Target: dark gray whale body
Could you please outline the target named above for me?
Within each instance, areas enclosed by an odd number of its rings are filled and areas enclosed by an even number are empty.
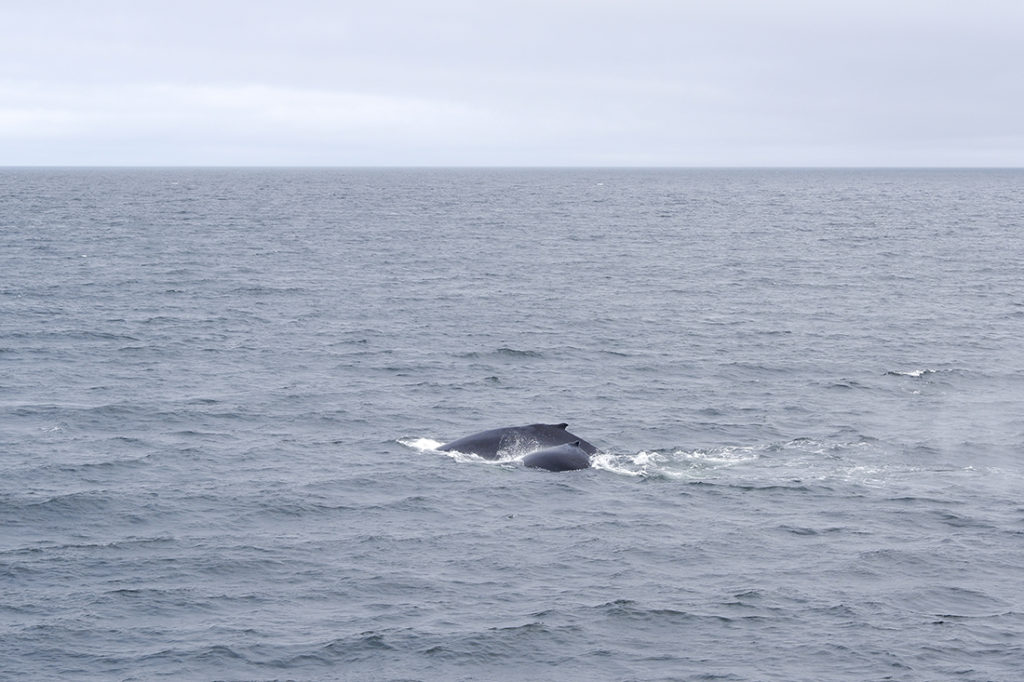
[[[494,460],[506,455],[517,455],[524,452],[531,453],[523,460],[525,465],[557,471],[589,467],[589,456],[598,450],[595,446],[567,431],[567,423],[557,424],[536,424],[487,430],[458,439],[440,446],[439,450],[474,454],[485,459]],[[564,452],[559,446],[569,445],[573,446]],[[585,465],[581,456],[586,458]]]
[[[590,454],[581,448],[581,441],[574,442],[540,450],[532,453],[523,458],[522,462],[526,467],[541,468],[550,471],[566,471],[584,469],[590,467]]]

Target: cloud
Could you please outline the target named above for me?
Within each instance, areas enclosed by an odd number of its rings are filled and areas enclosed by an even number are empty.
[[[275,134],[290,137],[343,137],[350,136],[412,140],[443,138],[480,125],[481,114],[466,105],[441,99],[429,99],[410,96],[287,88],[259,84],[236,86],[199,85],[166,85],[141,87],[138,99],[147,103],[145,117],[158,125],[185,125],[230,136],[257,136]]]
[[[71,141],[109,149],[112,143],[138,150],[125,163],[146,163],[145,149],[160,149],[173,142],[182,151],[187,148],[208,163],[251,163],[254,150],[287,148],[292,163],[322,163],[324,150],[336,150],[344,163],[346,149],[388,148],[391,153],[400,148],[443,145],[460,136],[478,137],[496,124],[485,111],[454,101],[398,95],[290,88],[261,85],[118,84],[48,90],[37,87],[20,90],[10,86],[0,89],[5,104],[0,110],[0,137],[8,143],[61,144]],[[202,151],[208,148],[239,151],[218,161]],[[360,153],[359,164],[371,161]]]
[[[1015,71],[1023,59],[1024,4],[992,0],[938,6],[914,0],[893,5],[876,0],[826,3],[725,0],[719,3],[683,3],[664,0],[541,0],[339,3],[313,0],[159,4],[101,0],[89,4],[38,0],[13,3],[0,30],[0,163],[519,164],[792,165],[975,163],[1022,166],[1024,89]]]
[[[5,103],[0,134],[63,134],[71,131],[67,125],[75,121],[75,132],[115,127],[137,132],[147,130],[158,132],[170,126],[185,124],[222,130],[229,134],[274,131],[297,133],[339,134],[352,131],[421,134],[450,133],[470,125],[477,114],[468,106],[442,100],[368,93],[309,90],[258,85],[230,85],[136,84],[47,91],[37,87],[21,90],[10,85],[0,91]],[[61,124],[55,129],[49,125],[56,122]]]

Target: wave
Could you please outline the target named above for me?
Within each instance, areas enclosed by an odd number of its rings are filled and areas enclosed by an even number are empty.
[[[508,347],[501,347],[496,350],[497,355],[516,358],[541,358],[543,354],[537,351],[516,349]]]
[[[885,375],[890,376],[904,376],[916,378],[931,374],[935,374],[938,370],[923,368],[925,369],[904,370],[906,371],[896,370],[890,370],[885,372]]]
[[[887,376],[906,377],[916,379],[935,376],[948,377],[961,377],[984,376],[984,373],[980,373],[976,370],[961,368],[946,368],[938,369],[926,367],[919,367],[910,369],[898,369],[888,370],[884,372],[883,376]]]
[[[473,351],[460,352],[453,354],[453,357],[464,360],[476,360],[484,358],[498,357],[513,358],[542,358],[544,354],[539,351],[511,348],[513,347],[503,346],[487,352]]]

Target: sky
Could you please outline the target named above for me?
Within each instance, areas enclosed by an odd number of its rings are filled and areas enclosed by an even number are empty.
[[[0,0],[0,166],[727,166],[1024,166],[1024,3],[1019,0],[675,0],[272,0]]]

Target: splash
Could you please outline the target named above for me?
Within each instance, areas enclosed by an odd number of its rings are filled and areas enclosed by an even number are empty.
[[[398,440],[399,443],[406,446],[420,451],[435,450],[443,444],[442,442],[428,438],[419,437],[421,438],[402,438]]]
[[[592,467],[631,477],[646,478],[696,479],[705,476],[709,472],[750,463],[760,458],[764,447],[746,446],[729,446],[720,448],[691,450],[681,449],[665,452],[642,450],[634,454],[599,453],[592,458]]]
[[[447,451],[438,450],[444,443],[434,439],[423,437],[397,439],[399,443],[422,453],[430,453],[443,455],[461,463],[469,463],[506,464],[520,460],[533,450],[524,446],[515,448],[511,450],[502,452],[502,456],[495,460],[489,460],[472,453],[463,453],[455,450]]]
[[[633,453],[598,451],[590,461],[593,469],[635,479],[698,481],[738,478],[745,481],[768,485],[777,483],[842,481],[871,487],[888,486],[914,475],[915,469],[895,466],[889,463],[885,448],[870,438],[863,437],[852,442],[824,441],[811,438],[803,438],[750,445],[732,445],[713,448],[654,450],[641,450]],[[423,453],[445,456],[459,463],[475,463],[507,468],[520,466],[521,459],[533,450],[529,447],[517,447],[502,452],[502,457],[496,460],[488,460],[471,453],[437,450],[444,443],[434,439],[422,437],[409,437],[397,440],[403,445]]]

